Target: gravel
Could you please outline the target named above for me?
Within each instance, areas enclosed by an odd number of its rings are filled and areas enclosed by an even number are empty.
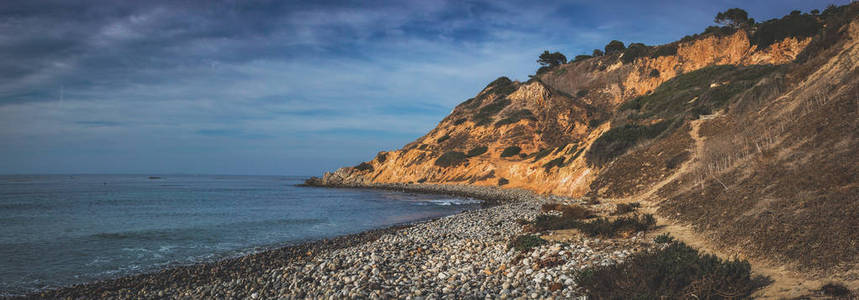
[[[653,246],[640,234],[623,239],[603,240],[597,238],[579,237],[564,243],[552,242],[525,252],[518,252],[506,246],[515,235],[524,234],[516,219],[532,219],[539,214],[541,203],[576,200],[541,196],[522,190],[504,190],[490,187],[427,185],[385,185],[373,187],[414,192],[432,192],[494,200],[499,205],[414,224],[387,228],[271,250],[238,258],[165,270],[158,272],[75,286],[29,295],[23,298],[131,298],[154,299],[158,298],[277,299],[314,298],[339,299],[343,298],[380,299],[395,298],[418,299],[489,298],[581,298],[582,292],[575,283],[576,275],[584,268],[617,263],[637,251]]]

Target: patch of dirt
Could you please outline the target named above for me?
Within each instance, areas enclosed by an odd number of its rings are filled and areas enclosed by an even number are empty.
[[[670,136],[654,141],[648,145],[637,147],[627,154],[620,157],[600,171],[599,176],[590,184],[591,195],[606,198],[619,198],[631,196],[653,188],[655,183],[663,180],[678,169],[681,164],[689,158],[689,151],[693,144],[693,141],[689,134],[691,128],[688,124],[676,129]]]

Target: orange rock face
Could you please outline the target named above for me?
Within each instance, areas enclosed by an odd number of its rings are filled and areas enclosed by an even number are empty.
[[[368,162],[374,168],[362,170],[346,167],[324,175],[323,183],[436,183],[498,185],[502,178],[507,182],[504,187],[525,188],[533,191],[574,197],[584,195],[600,170],[588,165],[583,155],[593,142],[610,127],[610,120],[621,103],[653,91],[656,87],[678,75],[714,65],[780,64],[792,61],[809,43],[811,39],[799,40],[788,38],[763,50],[751,45],[747,32],[739,31],[731,35],[720,37],[708,36],[687,42],[676,42],[662,47],[676,47],[676,53],[660,56],[642,56],[624,64],[617,55],[592,58],[560,66],[523,83],[500,79],[488,86],[475,97],[459,105],[429,133],[399,150],[381,153]],[[463,155],[450,166],[438,166],[436,162],[443,154],[457,151]],[[506,157],[500,157],[505,148],[517,146],[522,152]],[[467,158],[468,152],[480,147],[487,147],[487,152]]]

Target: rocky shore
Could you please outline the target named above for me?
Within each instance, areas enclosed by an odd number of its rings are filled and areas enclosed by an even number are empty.
[[[495,198],[499,205],[405,226],[399,226],[275,249],[238,258],[165,270],[158,272],[81,285],[30,295],[23,298],[141,298],[208,299],[381,298],[433,299],[472,298],[573,298],[582,294],[575,281],[576,274],[587,267],[617,263],[636,251],[652,247],[652,243],[640,233],[627,238],[607,240],[578,236],[569,237],[537,247],[529,251],[517,251],[508,247],[510,240],[523,233],[519,220],[532,219],[539,213],[541,203],[576,200],[544,197],[521,190],[505,190],[487,187],[428,185],[391,185],[377,188],[399,189],[411,192],[434,192],[486,199]]]

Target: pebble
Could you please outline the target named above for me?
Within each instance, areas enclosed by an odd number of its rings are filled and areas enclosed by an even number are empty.
[[[103,298],[139,298],[150,299],[184,295],[188,298],[323,298],[327,299],[356,298],[384,299],[393,298],[435,299],[442,298],[575,298],[583,296],[574,279],[580,270],[588,266],[618,263],[633,253],[631,249],[646,249],[650,244],[643,238],[612,242],[587,237],[567,243],[552,243],[534,248],[530,253],[520,253],[508,248],[507,243],[516,235],[523,234],[522,226],[515,222],[519,219],[534,219],[540,212],[540,205],[548,201],[570,201],[574,200],[540,196],[526,191],[457,185],[442,186],[421,185],[422,189],[462,196],[469,195],[496,199],[497,205],[401,227],[381,230],[324,241],[307,243],[313,247],[300,245],[214,264],[177,269],[120,282],[139,289],[141,280],[147,283],[147,290],[138,290],[127,296],[121,296],[118,289],[104,288],[95,284],[58,290],[51,298],[86,298],[87,289],[104,291]],[[562,263],[543,265],[543,260],[559,258]],[[548,288],[555,283],[564,284],[560,290]],[[402,185],[386,185],[388,189],[407,188]]]

